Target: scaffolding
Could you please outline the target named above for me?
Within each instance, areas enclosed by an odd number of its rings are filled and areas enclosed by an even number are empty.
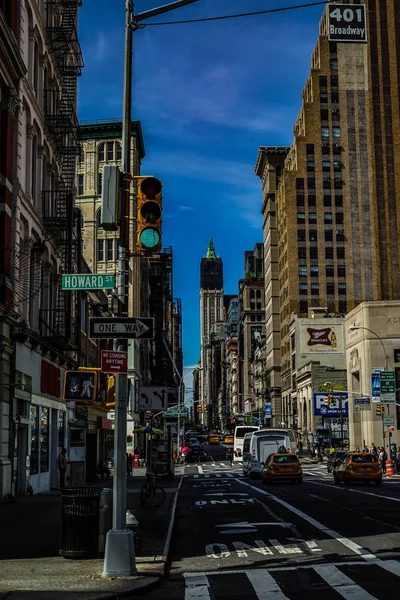
[[[80,245],[75,226],[77,215],[75,208],[75,182],[76,158],[80,151],[80,145],[78,139],[78,121],[75,108],[77,96],[77,77],[82,74],[83,60],[77,34],[77,12],[82,0],[46,0],[46,17],[47,41],[58,76],[44,92],[44,111],[47,135],[55,150],[61,166],[61,175],[58,181],[53,182],[52,189],[42,191],[42,212],[46,241],[52,241],[61,259],[61,273],[74,273],[79,260]],[[78,339],[78,326],[72,315],[73,301],[74,297],[71,292],[64,292],[58,288],[57,309],[41,310],[39,315],[41,335],[51,343],[64,350],[75,350]]]

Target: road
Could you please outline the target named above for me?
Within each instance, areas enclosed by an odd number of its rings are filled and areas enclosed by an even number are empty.
[[[193,600],[249,600],[317,599],[384,600],[400,589],[400,479],[385,479],[381,487],[357,485],[347,487],[335,485],[325,466],[303,462],[304,482],[302,486],[280,483],[268,486],[260,481],[243,478],[240,464],[229,465],[225,459],[227,448],[222,446],[208,447],[210,459],[201,466],[187,466],[180,494],[172,550],[171,576],[161,588],[147,597]]]

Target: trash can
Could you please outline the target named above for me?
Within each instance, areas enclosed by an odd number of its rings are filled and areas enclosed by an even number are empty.
[[[105,551],[106,537],[109,530],[112,529],[112,519],[113,497],[112,490],[108,488],[104,488],[100,493],[99,508],[99,553],[104,553]]]
[[[101,490],[98,488],[73,488],[62,490],[62,521],[61,546],[59,550],[59,554],[64,557],[77,559],[86,558],[92,558],[98,556],[99,538],[99,504]]]

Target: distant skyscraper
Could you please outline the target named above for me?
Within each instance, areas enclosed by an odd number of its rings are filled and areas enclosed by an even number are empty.
[[[222,259],[216,255],[212,239],[210,238],[207,251],[206,256],[201,259],[200,274],[200,312],[201,356],[201,401],[210,407],[206,413],[203,412],[203,422],[208,422],[206,416],[211,414],[211,405],[217,400],[212,398],[209,392],[211,388],[210,383],[209,357],[211,356],[211,333],[216,331],[216,324],[225,321],[223,285],[223,268]]]

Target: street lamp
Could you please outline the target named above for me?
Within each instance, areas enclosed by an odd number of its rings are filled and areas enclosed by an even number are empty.
[[[384,370],[387,371],[388,369],[388,361],[389,357],[387,354],[385,346],[381,337],[374,331],[369,328],[364,326],[359,326],[353,325],[349,327],[349,331],[357,331],[362,329],[365,330],[369,331],[371,333],[376,336],[376,337],[380,342],[384,351],[385,361],[385,366]]]

